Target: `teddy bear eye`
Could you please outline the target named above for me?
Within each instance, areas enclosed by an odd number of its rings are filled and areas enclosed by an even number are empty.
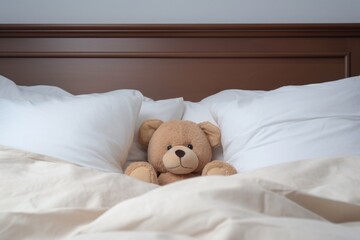
[[[192,150],[193,149],[193,145],[192,144],[188,144],[187,147]]]
[[[168,145],[167,148],[167,150],[170,150],[172,147],[172,145]]]

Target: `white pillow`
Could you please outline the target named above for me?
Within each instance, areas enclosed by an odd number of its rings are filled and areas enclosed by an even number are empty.
[[[181,119],[185,107],[183,98],[166,99],[157,101],[144,97],[143,100],[139,115],[136,122],[134,139],[127,159],[126,165],[134,161],[146,161],[146,151],[139,144],[137,136],[139,127],[145,120],[152,119],[160,119],[164,121],[168,121],[174,119]],[[75,96],[57,87],[41,85],[33,86],[17,86],[15,83],[8,79],[0,76],[0,97],[5,97],[14,100],[28,100],[32,102],[39,102],[66,96]],[[132,95],[132,91],[124,91],[121,93]],[[122,166],[124,169],[124,162],[122,162]]]
[[[187,120],[199,123],[201,122],[208,121],[216,125],[217,124],[212,115],[210,110],[213,104],[218,103],[225,103],[230,102],[234,100],[245,101],[261,96],[265,92],[263,91],[238,90],[232,89],[230,90],[225,90],[215,94],[207,97],[198,102],[185,101],[185,111],[182,118],[183,120]]]
[[[93,94],[54,98],[43,101],[35,102],[24,100],[16,100],[4,97],[5,94],[0,95],[0,144],[33,152],[52,156],[76,164],[110,172],[122,172],[121,166],[125,161],[132,142],[136,119],[142,102],[142,96],[140,92],[133,90],[120,90],[101,94]]]
[[[71,96],[73,95],[65,91],[58,87],[52,86],[43,85],[31,86],[18,86],[12,81],[3,76],[0,75],[0,97],[15,100],[26,100],[34,102],[44,101],[56,97]]]
[[[55,86],[41,85],[37,85],[35,86],[18,86],[18,87],[25,98],[39,101],[54,97],[72,96],[73,95],[60,88]]]
[[[234,100],[245,101],[261,96],[265,91],[260,91],[238,90],[232,89],[230,90],[225,90],[215,94],[207,97],[203,99],[199,102],[195,102],[185,101],[185,111],[182,119],[192,121],[198,123],[207,121],[217,125],[217,124],[212,115],[210,110],[213,104],[218,103],[223,103],[225,104]],[[222,146],[213,149],[213,159],[220,160],[224,160]]]
[[[222,134],[222,142],[224,149],[224,156],[227,161],[236,167],[239,172],[263,167],[285,162],[311,158],[356,155],[360,155],[360,76],[331,82],[299,86],[290,86],[267,92],[260,97],[247,101],[236,100],[226,105],[222,104],[214,104],[212,112],[220,127]]]
[[[141,107],[139,115],[136,124],[136,128],[134,136],[134,140],[127,160],[126,165],[130,164],[131,162],[138,161],[147,161],[147,155],[146,150],[142,147],[138,141],[138,132],[141,125],[144,121],[151,119],[159,119],[165,121],[176,119],[181,119],[185,108],[183,98],[166,99],[162,100],[155,101],[149,98],[145,97]]]

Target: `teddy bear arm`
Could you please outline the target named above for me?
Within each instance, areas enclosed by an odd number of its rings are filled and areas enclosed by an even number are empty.
[[[127,175],[135,178],[142,181],[155,184],[158,184],[157,173],[153,166],[147,162],[133,162],[135,163],[131,163],[126,169],[125,174]]]
[[[215,160],[206,164],[202,172],[202,176],[217,175],[222,175],[226,176],[236,174],[237,172],[235,168],[229,164],[223,161],[217,160]]]

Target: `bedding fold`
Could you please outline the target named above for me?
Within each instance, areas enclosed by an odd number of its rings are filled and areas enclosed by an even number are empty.
[[[360,232],[360,176],[356,173],[360,167],[360,157],[346,157],[302,160],[242,173],[230,177],[214,176],[193,178],[160,187],[138,181],[122,174],[107,173],[67,163],[57,159],[4,147],[0,147],[0,239],[110,239],[114,238],[135,239],[290,239],[340,239],[357,239]]]

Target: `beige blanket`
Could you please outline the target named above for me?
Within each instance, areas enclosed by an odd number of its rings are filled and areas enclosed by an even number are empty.
[[[311,239],[360,239],[360,157],[308,160],[284,164],[227,177],[199,177],[160,187],[138,181],[121,174],[104,173],[70,164],[48,157],[0,147],[0,239],[182,239]]]

